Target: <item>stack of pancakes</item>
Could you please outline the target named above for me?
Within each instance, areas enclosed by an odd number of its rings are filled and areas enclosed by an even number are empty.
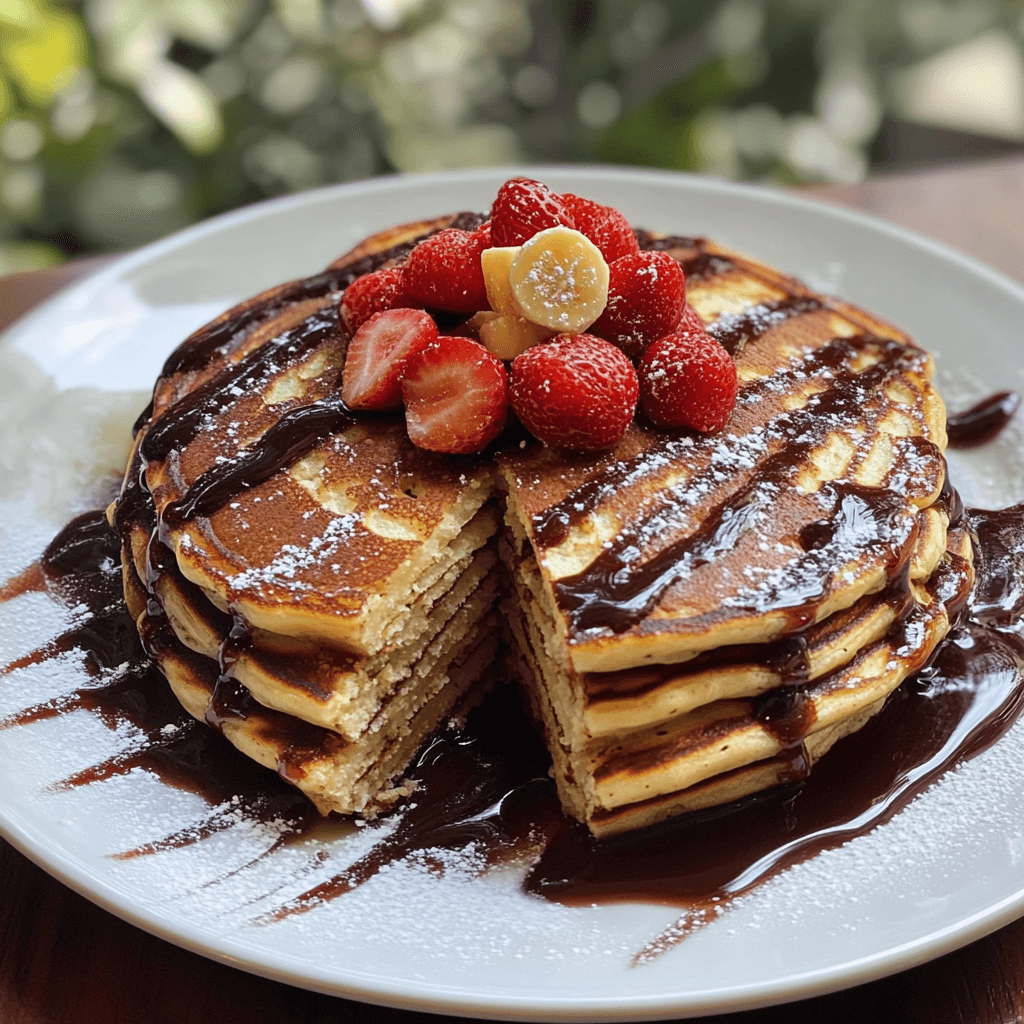
[[[591,459],[539,447],[506,453],[498,459],[509,503],[503,552],[516,587],[509,609],[515,635],[515,663],[548,740],[563,806],[600,836],[641,827],[678,813],[717,805],[802,776],[836,740],[862,726],[900,682],[927,661],[971,585],[970,543],[962,529],[950,529],[950,495],[944,491],[945,408],[930,384],[931,359],[896,329],[846,304],[823,298],[769,268],[699,240],[647,238],[647,243],[670,250],[688,270],[687,298],[736,360],[740,394],[731,420],[718,436],[668,435],[635,422],[613,451]]]
[[[789,278],[701,240],[640,235],[642,244],[677,256],[687,272],[689,300],[736,359],[741,389],[725,431],[710,437],[660,432],[636,421],[610,452],[575,454],[517,440],[495,457],[451,458],[417,450],[395,417],[350,417],[336,399],[347,336],[336,314],[339,294],[356,275],[403,260],[411,241],[453,223],[470,225],[463,214],[374,236],[319,276],[263,293],[196,333],[168,362],[138,434],[123,493],[110,515],[121,532],[127,598],[144,640],[186,709],[304,790],[322,811],[367,812],[396,798],[408,762],[439,722],[470,699],[498,653],[496,599],[507,574],[513,583],[501,619],[511,623],[510,662],[547,737],[563,807],[599,835],[631,829],[800,778],[833,742],[862,725],[902,680],[927,660],[971,583],[970,542],[951,520],[944,484],[944,409],[929,383],[931,359],[895,329],[846,304],[818,297]],[[318,415],[317,437],[296,445],[294,425]]]
[[[139,429],[123,492],[109,513],[122,538],[127,600],[147,647],[187,711],[222,731],[241,750],[298,785],[322,811],[367,812],[386,805],[401,793],[400,777],[425,738],[457,707],[496,654],[494,606],[499,584],[493,538],[500,520],[489,465],[448,459],[413,447],[399,417],[356,420],[335,409],[333,431],[307,431],[305,449],[281,441],[280,427],[335,407],[347,335],[336,314],[339,293],[357,274],[402,257],[412,240],[437,227],[432,223],[391,232],[341,258],[326,274],[269,291],[233,309],[188,339],[168,362],[155,388],[152,408]],[[199,493],[240,464],[244,471],[228,491],[215,494],[199,512],[180,512]],[[267,474],[239,462],[254,453],[283,468]]]

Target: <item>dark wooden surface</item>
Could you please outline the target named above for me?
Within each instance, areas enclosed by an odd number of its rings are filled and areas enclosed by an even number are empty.
[[[0,1024],[348,1024],[408,1024],[455,1019],[379,1008],[299,990],[206,960],[132,927],[62,886],[0,839]],[[794,1004],[707,1019],[729,1024],[855,1024],[1005,1024],[1024,1020],[1024,919],[943,958],[883,980],[831,995]],[[994,163],[934,170],[842,187],[822,187],[806,190],[822,199],[864,210],[942,239],[1024,281],[1024,157]],[[0,329],[49,294],[107,262],[105,258],[95,258],[48,270],[0,278]]]

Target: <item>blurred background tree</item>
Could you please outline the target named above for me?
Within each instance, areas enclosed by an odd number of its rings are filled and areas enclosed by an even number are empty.
[[[4,0],[0,8],[0,272],[39,267],[74,255],[131,248],[218,212],[269,196],[372,175],[528,160],[638,164],[784,184],[806,181],[855,182],[872,168],[902,167],[938,158],[993,154],[1024,147],[1024,0],[397,0]]]

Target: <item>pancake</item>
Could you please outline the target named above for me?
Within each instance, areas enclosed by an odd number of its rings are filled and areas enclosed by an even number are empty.
[[[674,662],[724,645],[764,642],[822,619],[881,587],[913,546],[918,511],[936,502],[944,480],[945,408],[931,385],[932,359],[898,331],[844,303],[826,299],[754,262],[705,244],[728,269],[691,283],[688,298],[736,360],[740,386],[736,409],[723,432],[708,436],[668,434],[634,421],[618,445],[594,459],[539,446],[506,452],[498,459],[509,501],[508,525],[536,553],[549,609],[575,670],[608,671],[653,662]],[[689,249],[668,239],[660,243],[686,266]]]
[[[145,643],[186,709],[218,729],[245,753],[297,783],[323,812],[374,814],[403,791],[399,778],[415,751],[479,680],[495,657],[497,628],[491,611],[502,583],[492,540],[501,516],[492,498],[492,470],[486,462],[454,461],[414,448],[395,416],[355,421],[335,398],[348,335],[336,315],[340,292],[354,277],[401,257],[413,240],[461,220],[444,218],[384,233],[356,248],[321,276],[276,288],[242,304],[190,337],[167,362],[139,431],[121,497],[109,513],[121,536],[127,593]],[[225,498],[223,481],[241,464],[246,478]],[[254,453],[273,464],[271,470],[252,465]]]
[[[125,564],[125,592],[129,609],[137,618],[146,647],[184,709],[195,718],[215,726],[239,751],[299,788],[324,816],[333,812],[371,817],[414,791],[415,783],[401,780],[402,774],[427,737],[449,718],[463,714],[472,703],[474,688],[495,655],[490,637],[495,625],[492,617],[480,622],[470,642],[462,644],[443,672],[436,673],[434,691],[403,715],[390,708],[357,741],[349,741],[338,733],[260,704],[242,685],[225,692],[225,677],[218,660],[200,655],[180,641],[165,620],[145,613],[150,594],[130,564]]]
[[[599,835],[636,828],[678,813],[735,799],[805,771],[835,740],[861,726],[949,631],[949,616],[933,592],[955,562],[963,584],[970,576],[962,533],[951,539],[944,483],[945,412],[931,382],[932,360],[901,332],[853,306],[816,295],[797,281],[710,242],[647,235],[646,244],[671,252],[687,270],[689,300],[737,362],[738,403],[724,431],[710,436],[667,434],[635,421],[615,448],[596,459],[536,446],[502,453],[497,461],[508,499],[503,554],[516,590],[506,609],[515,633],[514,673],[525,681],[530,704],[547,737],[563,807]],[[788,715],[784,736],[759,716],[780,702],[797,701],[804,715]],[[909,628],[916,643],[897,641]]]
[[[532,708],[547,737],[563,806],[600,836],[645,826],[672,815],[731,801],[770,786],[799,780],[834,742],[863,725],[902,681],[925,664],[966,599],[973,581],[970,539],[960,528],[948,532],[948,548],[926,578],[906,578],[786,643],[715,651],[715,656],[656,670],[646,668],[580,676],[561,669],[544,651],[554,638],[528,600],[508,603],[515,636],[515,673],[526,681]]]
[[[511,628],[510,664],[547,739],[563,808],[602,836],[792,781],[842,736],[860,727],[926,658],[949,629],[949,604],[970,582],[969,542],[951,523],[944,483],[945,412],[931,384],[931,358],[892,325],[706,240],[637,233],[642,246],[674,255],[686,270],[688,299],[736,361],[740,396],[725,430],[712,436],[660,432],[637,418],[612,449],[583,455],[516,438],[478,456],[448,457],[417,449],[393,414],[353,414],[341,404],[339,384],[348,336],[336,313],[341,292],[357,276],[401,261],[416,240],[450,225],[473,227],[483,218],[463,214],[396,228],[368,239],[315,277],[281,286],[241,304],[192,336],[168,360],[139,428],[122,495],[110,514],[121,536],[126,595],[148,647],[186,709],[217,728],[245,753],[299,785],[322,811],[372,813],[408,790],[400,775],[439,722],[477,696],[498,651],[499,620]],[[500,618],[492,610],[508,577],[510,591]],[[437,314],[442,327],[457,329],[457,316]]]

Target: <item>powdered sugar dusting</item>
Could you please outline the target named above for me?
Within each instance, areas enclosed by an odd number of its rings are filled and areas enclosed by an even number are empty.
[[[312,585],[298,577],[302,570],[318,565],[330,564],[332,557],[352,538],[354,530],[361,522],[361,517],[354,512],[333,519],[319,536],[312,537],[305,547],[292,544],[284,544],[277,555],[265,566],[253,567],[235,574],[229,581],[231,589],[237,591],[252,589],[259,591],[266,587],[273,586],[298,593],[312,590]]]

